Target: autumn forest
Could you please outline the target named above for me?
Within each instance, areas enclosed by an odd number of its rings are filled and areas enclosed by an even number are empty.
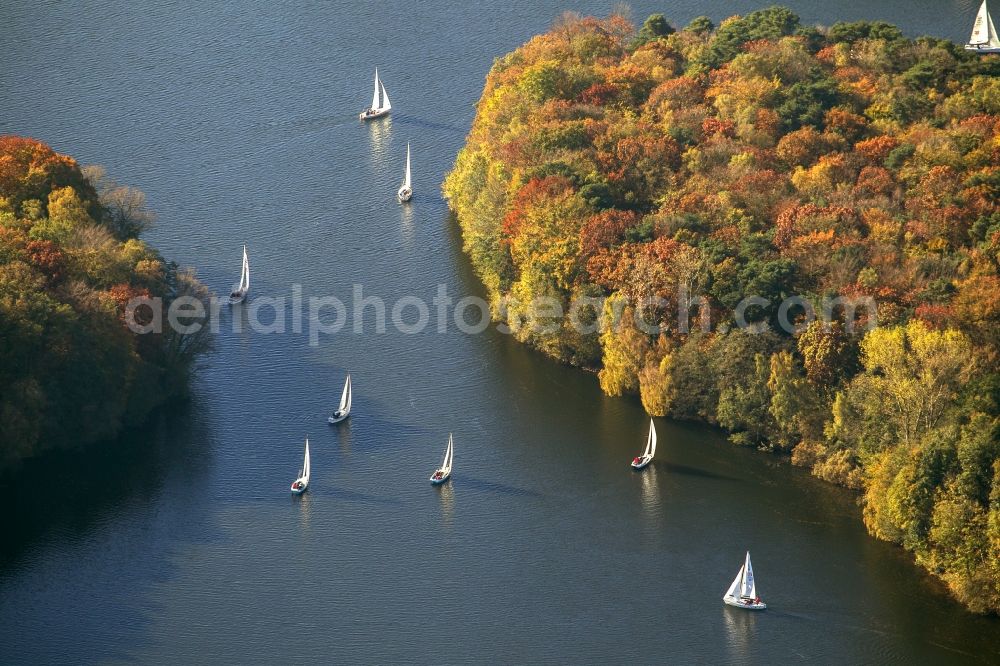
[[[563,14],[549,30],[493,63],[470,134],[443,188],[462,230],[465,249],[488,292],[495,319],[506,321],[518,339],[561,361],[597,370],[601,388],[610,395],[637,395],[650,415],[702,420],[725,428],[734,443],[783,454],[823,479],[858,491],[868,532],[906,548],[967,607],[978,612],[1000,612],[1000,94],[1000,58],[970,55],[948,40],[906,37],[886,22],[840,23],[823,29],[806,26],[788,9],[774,7],[714,24],[704,16],[681,28],[654,14],[638,30],[622,15],[599,19]],[[544,295],[567,307],[580,297],[600,298],[592,331],[551,321],[528,305]],[[808,320],[805,305],[779,312],[779,304],[795,295],[819,312],[824,301],[859,299],[878,307],[835,311],[831,322]],[[39,236],[23,220],[7,235]],[[677,312],[691,313],[691,329],[679,325]],[[751,309],[738,308],[749,295],[762,299]],[[655,334],[635,321],[656,322]]]
[[[0,341],[0,472],[45,452],[112,440],[126,427],[142,424],[159,404],[187,392],[189,375],[196,358],[211,344],[207,329],[186,336],[170,328],[141,335],[129,329],[125,320],[126,305],[135,297],[160,298],[165,305],[184,295],[207,302],[208,290],[190,273],[165,260],[138,237],[154,221],[141,191],[114,182],[99,168],[82,169],[75,160],[36,140],[4,135],[0,140]],[[134,314],[141,325],[143,311]]]

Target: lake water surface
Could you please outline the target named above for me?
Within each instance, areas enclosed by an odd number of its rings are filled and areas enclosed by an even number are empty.
[[[198,378],[193,402],[101,451],[44,461],[45,487],[3,489],[5,536],[0,551],[0,662],[12,664],[161,663],[555,662],[788,663],[996,663],[1000,658],[1000,622],[968,615],[902,551],[866,536],[855,497],[769,456],[735,448],[709,427],[660,421],[657,460],[644,474],[631,473],[627,462],[643,447],[648,423],[637,400],[605,398],[593,376],[550,362],[493,330],[471,336],[456,330],[376,334],[371,313],[363,336],[345,330],[312,346],[306,334],[233,333],[232,317],[247,317],[246,309],[224,309],[216,348]],[[333,295],[350,302],[353,284],[392,303],[405,294],[430,300],[442,284],[453,297],[481,294],[439,193],[439,184],[461,146],[491,61],[547,27],[562,3],[353,2],[349,3],[1,2],[0,132],[34,136],[145,191],[160,220],[147,240],[223,294],[238,276],[241,245],[250,246],[254,296]],[[975,0],[867,3],[788,1],[807,23],[878,18],[897,23],[910,35],[928,33],[964,42],[978,5]],[[762,6],[756,2],[632,2],[636,20],[661,10],[679,25],[702,13],[716,19]],[[758,615],[727,608],[720,600],[749,548],[760,590],[771,608]],[[358,121],[377,64],[394,103],[392,117],[365,125]],[[343,426],[325,424],[347,370],[354,378],[354,414]],[[432,489],[426,479],[440,459],[449,431],[455,435],[455,476],[450,485]],[[302,498],[289,497],[306,434],[312,443],[312,486]],[[415,199],[407,209],[394,202],[408,140],[412,144]],[[581,13],[607,13],[608,2],[574,2]]]

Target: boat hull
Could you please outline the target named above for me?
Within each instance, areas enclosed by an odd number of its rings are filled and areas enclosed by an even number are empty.
[[[445,475],[440,478],[435,478],[433,475],[429,480],[432,485],[440,485],[446,482],[450,479],[451,474],[449,473]]]
[[[290,492],[295,495],[300,495],[307,491],[308,489],[308,485],[306,485],[300,488],[296,488],[294,487],[290,488]]]
[[[1000,47],[984,46],[980,46],[969,44],[964,46],[965,50],[986,54],[995,54],[1000,53]]]
[[[359,118],[364,121],[366,120],[370,120],[388,115],[391,110],[389,109],[379,109],[377,110],[372,110],[364,111],[359,114]]]
[[[244,292],[236,296],[230,294],[229,301],[230,305],[233,305],[241,303],[245,301],[248,292]]]
[[[725,596],[723,599],[724,603],[730,606],[747,610],[763,610],[767,608],[766,602],[754,602],[751,600],[746,600],[741,598]]]
[[[328,418],[328,424],[336,424],[341,422],[347,419],[350,414],[350,411],[340,416],[332,415]]]
[[[652,461],[652,457],[644,458],[637,463],[633,461],[630,466],[636,471],[641,470],[648,466]]]
[[[404,188],[401,188],[397,193],[397,198],[400,203],[404,203],[410,201],[412,197],[412,190]]]

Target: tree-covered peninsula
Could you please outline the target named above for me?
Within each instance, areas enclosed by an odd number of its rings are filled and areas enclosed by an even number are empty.
[[[679,31],[657,14],[636,31],[621,15],[598,20],[565,13],[548,32],[494,62],[469,137],[444,185],[474,267],[489,291],[495,318],[506,321],[519,339],[562,361],[599,369],[600,386],[610,395],[637,394],[652,415],[700,419],[725,427],[735,443],[786,453],[821,478],[862,491],[864,521],[873,535],[905,546],[969,608],[979,612],[1000,612],[1000,96],[1000,58],[969,55],[951,42],[930,38],[909,39],[886,23],[839,23],[826,30],[804,26],[791,11],[776,6],[715,24],[703,16]],[[590,312],[591,328],[531,307],[541,296],[557,299],[566,312],[583,296],[604,303]],[[836,302],[828,323],[805,315]],[[876,304],[858,311],[842,305],[857,301]]]
[[[113,183],[97,168],[81,169],[74,160],[35,140],[0,135],[0,470],[45,451],[109,440],[126,427],[141,424],[156,406],[185,392],[194,359],[209,346],[208,329],[186,336],[165,325],[162,331],[138,334],[125,325],[125,306],[138,295],[162,299],[164,310],[178,296],[187,295],[205,301],[208,292],[191,274],[166,261],[137,237],[152,220],[140,191]],[[139,325],[152,316],[148,308],[135,312]]]

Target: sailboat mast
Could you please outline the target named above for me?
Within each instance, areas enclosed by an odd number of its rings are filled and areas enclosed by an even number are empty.
[[[376,67],[375,73],[374,88],[373,99],[371,108],[374,110],[380,108],[379,99],[379,93],[380,83],[377,69]]]

